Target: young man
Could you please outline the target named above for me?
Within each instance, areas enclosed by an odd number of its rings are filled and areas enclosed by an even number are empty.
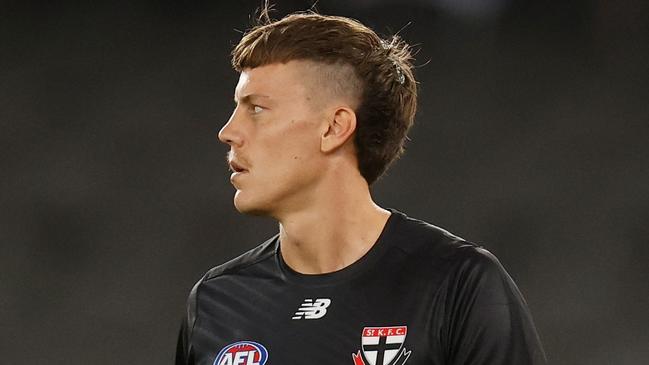
[[[415,114],[417,93],[407,45],[396,37],[384,41],[371,30],[354,20],[308,13],[291,15],[250,29],[233,51],[233,66],[241,74],[234,94],[236,109],[217,137],[231,147],[227,159],[232,171],[231,182],[236,189],[233,205],[242,213],[271,216],[279,222],[279,233],[254,249],[209,271],[192,289],[179,338],[176,364],[252,365],[340,365],[545,364],[543,351],[523,297],[495,257],[485,250],[433,225],[410,218],[395,210],[386,210],[373,203],[369,187],[403,151],[403,144]]]

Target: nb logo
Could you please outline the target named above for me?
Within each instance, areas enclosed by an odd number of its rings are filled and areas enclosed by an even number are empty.
[[[327,309],[331,303],[331,299],[325,298],[315,299],[315,301],[312,299],[305,299],[298,310],[291,319],[295,320],[300,319],[318,319],[323,317],[327,314]]]

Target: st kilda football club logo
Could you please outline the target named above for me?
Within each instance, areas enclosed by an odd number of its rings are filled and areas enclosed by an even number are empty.
[[[229,345],[223,348],[218,354],[213,364],[214,365],[264,365],[268,359],[268,352],[264,346],[258,343],[250,341],[241,341]]]
[[[407,326],[394,326],[392,327],[365,327],[362,332],[361,341],[361,351],[351,355],[355,365],[401,365],[405,364],[412,352],[406,350],[403,346],[407,333]]]

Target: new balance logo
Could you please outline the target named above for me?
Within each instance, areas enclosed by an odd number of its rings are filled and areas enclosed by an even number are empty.
[[[327,314],[327,309],[331,303],[331,299],[326,298],[322,298],[314,300],[306,298],[298,310],[291,319],[297,320],[300,319],[318,319],[323,317]]]

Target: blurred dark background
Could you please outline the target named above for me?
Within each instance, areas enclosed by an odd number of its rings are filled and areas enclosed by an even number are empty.
[[[249,26],[258,1],[224,2],[199,0],[118,3],[2,1],[0,12],[0,362],[8,364],[171,364],[187,292],[206,270],[258,244],[277,230],[274,221],[238,215],[231,204],[233,194],[224,162],[225,148],[214,137],[233,109],[232,94],[238,75],[229,68],[229,51]],[[552,364],[645,364],[649,362],[649,147],[649,1],[438,0],[396,1],[319,1],[320,12],[357,18],[386,36],[395,32],[420,49],[417,59],[421,95],[420,110],[405,157],[374,187],[376,201],[433,223],[487,247],[501,259],[527,299]],[[312,1],[277,1],[275,17],[311,7]]]

